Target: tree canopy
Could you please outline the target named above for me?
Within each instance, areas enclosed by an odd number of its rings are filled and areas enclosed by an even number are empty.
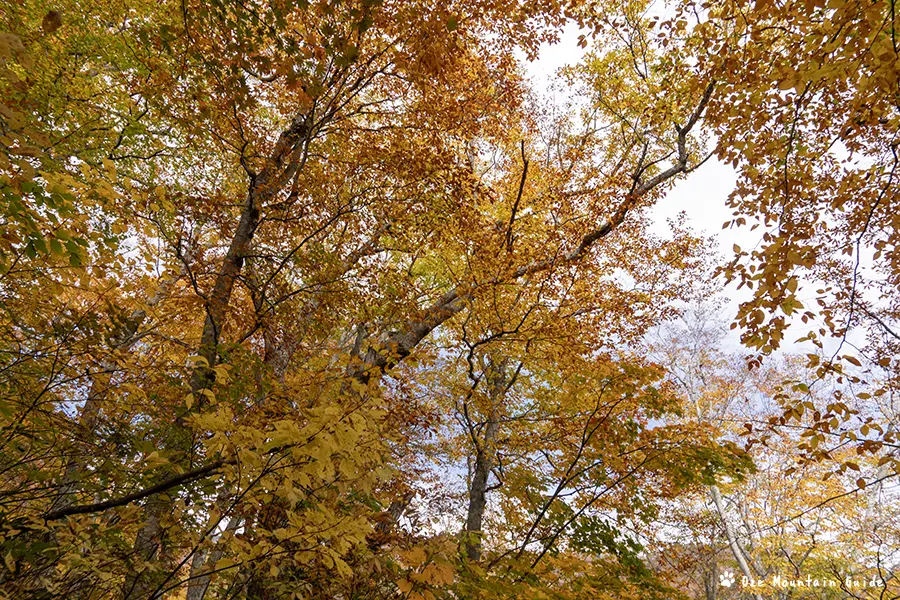
[[[822,578],[879,571],[873,595],[897,593],[896,499],[888,484],[898,475],[896,402],[900,329],[897,169],[900,76],[893,4],[883,0],[558,2],[383,0],[54,2],[29,0],[0,8],[0,598],[156,599],[715,598],[722,567],[759,580],[804,564]],[[672,187],[712,159],[728,163],[739,173],[727,226],[759,232],[757,247],[720,250],[681,216],[660,234],[653,209]],[[528,79],[524,64],[574,30],[586,54],[558,74],[562,100]],[[750,288],[731,321],[747,352],[727,352],[708,298]],[[846,530],[848,518],[865,524],[865,536]]]

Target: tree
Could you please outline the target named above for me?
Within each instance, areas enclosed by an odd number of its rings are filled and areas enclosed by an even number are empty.
[[[612,400],[627,424],[660,401],[651,383],[659,372],[626,356],[593,357],[595,338],[570,353],[528,352],[506,320],[514,315],[529,329],[553,328],[557,344],[585,331],[565,328],[582,315],[585,328],[619,320],[617,299],[671,296],[677,288],[666,278],[631,289],[608,282],[622,259],[653,259],[661,276],[686,267],[698,243],[681,229],[672,243],[639,244],[649,208],[666,186],[699,162],[694,135],[713,91],[708,85],[663,97],[668,81],[664,59],[654,63],[655,98],[648,100],[627,85],[636,76],[619,46],[586,74],[603,93],[552,152],[535,141],[541,123],[515,64],[517,51],[533,56],[541,42],[554,39],[567,17],[556,3],[396,3],[363,1],[346,3],[165,2],[134,6],[25,3],[3,11],[3,134],[2,348],[3,488],[0,579],[6,597],[224,597],[275,598],[291,594],[328,596],[382,568],[406,565],[427,582],[449,583],[447,570],[413,548],[396,563],[375,534],[390,532],[403,482],[391,453],[417,422],[405,395],[441,357],[440,343],[496,341],[473,355],[496,372],[485,380],[502,381],[500,365],[533,360],[530,394],[555,410],[555,399],[541,397],[539,379],[566,393],[553,362],[564,358],[567,378],[582,366],[592,371],[564,411],[579,427],[537,432],[549,444],[567,444],[592,423],[583,404],[611,372],[623,379]],[[585,438],[583,453],[553,446],[574,470],[580,461],[621,459],[613,469],[626,476],[642,463],[671,493],[720,469],[743,469],[744,457],[709,440],[683,446],[685,431],[615,425],[623,440],[612,455]],[[523,530],[515,558],[533,567],[596,501],[587,496],[575,509],[551,496]],[[657,446],[701,456],[699,476],[683,460],[666,462],[653,451]],[[372,586],[386,594],[419,594],[402,579]],[[579,524],[600,531],[614,555],[619,544],[601,521]],[[643,458],[625,458],[626,444],[644,441]],[[483,475],[492,461],[488,442],[476,457]],[[657,317],[631,313],[637,331]],[[524,482],[510,498],[537,497]],[[535,465],[537,476],[554,479],[558,470]],[[458,334],[476,322],[477,338]],[[608,485],[608,472],[588,484]],[[588,475],[563,478],[571,486]],[[608,99],[607,84],[622,93]]]
[[[709,488],[706,499],[686,494],[669,506],[666,556],[683,556],[683,571],[712,574],[713,584],[704,588],[704,598],[727,597],[728,589],[719,589],[717,576],[727,568],[737,573],[738,590],[750,596],[786,598],[887,597],[896,589],[896,548],[885,540],[893,529],[891,514],[896,511],[896,501],[880,486],[873,486],[859,494],[858,478],[877,478],[879,457],[860,456],[852,447],[829,440],[830,451],[842,469],[835,471],[830,461],[810,461],[797,451],[815,432],[816,421],[810,414],[799,422],[777,428],[765,445],[755,445],[751,456],[760,469],[740,482],[726,480]],[[685,411],[686,418],[706,421],[726,437],[737,439],[747,427],[767,421],[782,410],[773,392],[785,378],[799,379],[806,368],[802,357],[789,357],[763,371],[747,367],[745,356],[721,351],[726,328],[711,305],[687,310],[680,320],[661,329],[653,348],[659,362],[666,365],[692,411]],[[804,585],[780,586],[783,580],[802,581]],[[807,579],[820,581],[818,589],[806,584]]]
[[[704,5],[687,1],[664,29],[678,34],[685,47],[692,48],[703,79],[717,82],[706,122],[718,139],[717,156],[737,168],[740,181],[728,201],[736,217],[724,227],[747,227],[760,231],[760,243],[753,249],[734,248],[734,260],[722,269],[726,278],[752,290],[752,297],[741,305],[736,321],[746,345],[764,355],[794,341],[810,345],[808,364],[822,386],[835,386],[832,397],[817,406],[817,428],[826,435],[838,433],[863,451],[876,453],[895,444],[896,410],[892,399],[896,388],[897,298],[898,265],[893,247],[897,236],[895,217],[898,119],[896,96],[897,69],[896,14],[890,2],[723,2]],[[791,403],[783,415],[789,420],[803,414],[811,397]],[[794,395],[796,382],[787,382],[785,397]],[[799,328],[797,341],[784,337]],[[874,440],[866,433],[874,427],[879,433]]]

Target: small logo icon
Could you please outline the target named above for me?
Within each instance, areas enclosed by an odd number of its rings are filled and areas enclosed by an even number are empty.
[[[735,582],[735,578],[734,574],[731,570],[727,570],[719,575],[719,579],[720,585],[727,588],[732,586]]]

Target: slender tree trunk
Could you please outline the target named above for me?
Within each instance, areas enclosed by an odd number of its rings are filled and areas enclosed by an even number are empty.
[[[715,509],[724,528],[729,547],[734,558],[737,563],[742,574],[749,579],[756,579],[752,570],[733,526],[727,517],[723,500],[718,486],[714,484],[708,487],[708,492],[713,502]],[[696,390],[691,386],[687,389],[689,400],[693,403],[698,421],[703,421],[703,416]],[[755,592],[749,595],[755,600],[763,600],[759,593]]]
[[[498,364],[489,364],[489,391],[490,409],[483,439],[476,449],[475,462],[469,492],[469,501],[465,528],[463,534],[466,553],[470,560],[477,561],[481,559],[483,521],[486,504],[489,477],[494,464],[496,440],[499,430],[499,423],[501,408],[507,385],[506,370],[506,360]]]
[[[493,465],[493,456],[492,451],[499,425],[496,416],[492,414],[487,425],[482,449],[477,452],[471,485],[465,530],[466,538],[466,553],[470,560],[477,561],[481,559],[481,538],[486,499],[488,479]]]
[[[706,574],[703,581],[706,600],[716,600],[719,583],[718,578],[718,567],[715,555],[712,558],[712,563],[709,570]]]
[[[709,492],[717,512],[724,527],[728,543],[732,553],[743,575],[750,579],[755,579],[754,574],[749,565],[743,551],[740,546],[733,527],[727,517],[720,492],[716,484],[709,486]],[[756,600],[763,600],[760,594],[755,592],[750,595]]]
[[[85,440],[92,439],[99,420],[100,404],[108,389],[110,382],[110,374],[115,369],[115,365],[111,360],[104,358],[100,365],[101,372],[93,376],[87,397],[80,411],[78,423],[78,436]],[[63,474],[63,478],[57,496],[51,506],[50,511],[67,508],[75,503],[75,498],[78,487],[79,479],[84,472],[84,459],[79,453],[67,459]]]

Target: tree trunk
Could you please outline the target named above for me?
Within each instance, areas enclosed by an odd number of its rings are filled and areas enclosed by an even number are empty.
[[[710,485],[709,491],[715,507],[725,529],[727,539],[732,553],[743,575],[750,579],[754,579],[754,575],[739,544],[733,527],[725,514],[725,510],[721,495],[716,485]],[[762,596],[755,592],[750,595],[756,600],[762,600]]]
[[[188,587],[186,600],[203,600],[209,586],[211,578],[207,572],[215,567],[215,565],[222,557],[224,552],[222,548],[217,548],[209,553],[198,551],[195,554],[191,564],[191,576]],[[224,533],[232,533],[237,530],[243,520],[239,517],[233,516],[229,520]]]
[[[308,135],[307,117],[301,114],[280,137],[266,167],[251,183],[238,224],[206,304],[206,314],[198,353],[206,362],[195,369],[190,382],[191,391],[196,400],[195,410],[202,409],[205,402],[202,390],[209,389],[214,382],[214,371],[221,331],[231,299],[234,285],[244,265],[244,259],[260,221],[260,208],[275,196],[301,165],[296,155],[298,146]],[[166,513],[169,502],[157,497],[145,505],[145,525],[135,538],[134,553],[139,557],[155,557],[166,533],[160,526],[160,516]],[[123,593],[124,600],[148,600],[156,596],[154,578],[143,572],[137,570],[126,577]],[[176,421],[175,440],[168,440],[169,446],[184,457],[190,456],[192,442],[191,433],[179,417]],[[163,571],[170,570],[167,564]],[[179,457],[172,459],[177,462]]]
[[[466,553],[470,560],[477,561],[481,559],[483,521],[489,477],[494,465],[496,439],[499,429],[499,422],[502,402],[507,390],[506,369],[506,361],[504,360],[499,364],[490,363],[488,372],[490,409],[483,439],[477,446],[473,473],[469,491],[469,501],[465,528],[463,534]]]

